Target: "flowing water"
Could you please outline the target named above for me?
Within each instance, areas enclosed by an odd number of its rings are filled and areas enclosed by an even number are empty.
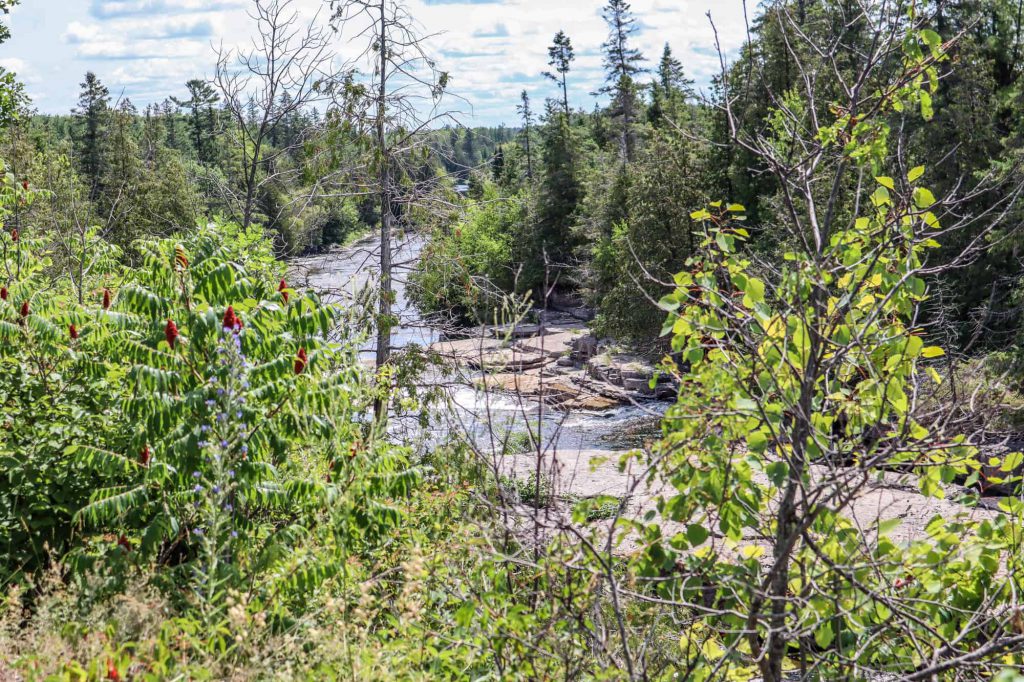
[[[656,430],[658,417],[664,410],[664,403],[648,401],[597,412],[583,411],[565,412],[513,394],[495,393],[486,394],[474,388],[472,375],[437,372],[427,377],[427,381],[444,384],[448,389],[453,409],[449,426],[454,426],[472,435],[485,448],[491,444],[493,435],[506,433],[525,434],[526,424],[541,424],[540,433],[545,447],[556,447],[561,451],[589,449],[623,450],[638,446]],[[361,289],[377,279],[378,244],[374,236],[326,253],[295,259],[290,264],[292,284],[311,288],[319,293],[325,302],[352,304]],[[430,324],[408,298],[408,276],[419,260],[424,240],[419,234],[396,239],[393,260],[396,266],[392,281],[395,294],[394,312],[400,322],[393,330],[392,343],[397,350],[416,344],[425,347],[441,339],[441,332]],[[373,340],[363,349],[367,360],[373,357]]]

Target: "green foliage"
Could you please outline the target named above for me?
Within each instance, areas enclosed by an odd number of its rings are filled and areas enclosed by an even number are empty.
[[[983,255],[978,231],[954,229],[958,215],[998,213],[1015,195],[988,184],[959,204],[946,203],[966,177],[1017,173],[1019,7],[1009,2],[945,4],[935,16],[945,34],[960,35],[953,72],[940,36],[917,21],[842,3],[766,3],[752,18],[750,37],[715,88],[716,106],[689,102],[689,83],[667,44],[647,101],[637,81],[639,53],[628,44],[634,20],[628,3],[612,0],[605,10],[608,107],[571,111],[565,84],[573,48],[563,32],[548,53],[562,95],[536,127],[524,90],[524,130],[447,128],[422,133],[426,146],[395,179],[409,192],[447,175],[469,183],[461,218],[433,234],[412,280],[416,305],[468,323],[492,322],[511,295],[548,286],[585,294],[598,309],[596,331],[641,344],[661,330],[671,354],[662,368],[683,386],[656,445],[620,460],[636,487],[620,497],[556,498],[551,477],[507,477],[460,438],[416,452],[409,437],[370,416],[377,401],[427,427],[418,353],[371,376],[359,361],[364,310],[324,305],[315,294],[280,286],[280,255],[344,242],[381,220],[373,201],[348,199],[359,189],[329,179],[365,163],[368,137],[348,111],[297,112],[272,130],[256,174],[255,216],[267,232],[202,217],[236,213],[243,146],[207,82],[188,81],[189,99],[138,113],[126,102],[111,111],[105,86],[88,76],[77,118],[15,116],[25,99],[12,75],[0,70],[1,155],[8,159],[0,185],[0,577],[0,678],[12,667],[25,679],[764,679],[778,682],[790,671],[826,679],[863,679],[877,671],[939,679],[983,675],[1008,682],[1020,676],[1021,503],[1010,497],[970,518],[934,516],[918,534],[904,534],[896,517],[865,523],[859,497],[879,479],[899,474],[917,483],[922,507],[949,494],[952,484],[1019,483],[1020,452],[987,461],[956,430],[945,400],[987,391],[989,376],[1012,377],[1019,364],[1013,349],[986,361],[948,362],[966,377],[944,381],[945,351],[925,323],[939,318],[938,284],[951,284],[961,318],[1013,331],[1018,317],[1017,210]],[[1013,379],[970,405],[1018,408]],[[516,430],[499,436],[503,456],[532,449],[540,437]],[[937,273],[944,255],[967,246],[963,274]],[[861,56],[886,35],[899,35],[858,78]],[[438,219],[417,205],[397,216],[413,226]],[[634,503],[646,476],[656,497]],[[982,425],[1017,429],[1011,419]]]
[[[5,68],[0,66],[0,131],[17,121],[29,101],[23,85],[16,79],[16,75]],[[18,4],[20,0],[0,0],[0,14],[8,15],[12,7]],[[5,23],[0,22],[0,45],[10,38],[10,31]]]
[[[465,322],[494,322],[494,312],[500,309],[506,293],[518,289],[514,257],[526,220],[525,201],[520,197],[501,197],[493,185],[487,184],[480,200],[468,203],[464,216],[454,226],[438,232],[424,249],[422,258],[412,278],[410,292],[417,305],[426,312],[437,313]]]
[[[126,274],[108,309],[103,307],[103,292],[91,293],[85,305],[78,305],[68,291],[40,286],[45,276],[45,242],[22,236],[15,244],[8,235],[4,269],[10,274],[0,329],[5,338],[0,384],[8,427],[0,444],[6,472],[1,488],[5,574],[35,571],[49,556],[85,542],[75,561],[80,568],[92,565],[107,536],[127,536],[138,561],[195,565],[209,591],[205,601],[216,602],[251,569],[265,571],[322,521],[326,508],[338,509],[341,495],[330,476],[345,476],[345,494],[362,500],[356,526],[364,536],[396,521],[399,515],[381,501],[405,494],[417,475],[398,454],[380,451],[363,416],[375,393],[354,362],[356,336],[342,343],[327,342],[340,320],[338,310],[321,305],[314,295],[278,290],[279,271],[261,234],[226,225],[199,231],[178,243],[168,240],[138,244],[144,266]],[[307,580],[296,574],[296,590],[329,576],[329,570]],[[347,523],[333,530],[351,541],[354,529]],[[230,564],[219,560],[226,552],[236,558]],[[224,316],[241,319],[238,327]]]
[[[817,133],[822,156],[835,154],[855,172],[875,172],[874,184],[864,190],[862,215],[794,245],[777,268],[760,267],[746,251],[745,207],[716,202],[692,215],[706,230],[698,251],[675,277],[676,290],[660,301],[670,315],[663,328],[685,369],[668,361],[684,386],[664,422],[665,437],[651,455],[650,464],[671,477],[673,490],[658,499],[658,520],[625,524],[648,541],[634,569],[639,577],[656,578],[672,567],[682,567],[680,579],[651,583],[661,598],[712,606],[684,636],[684,655],[702,671],[716,665],[725,675],[747,676],[757,667],[765,678],[779,679],[786,666],[812,666],[828,679],[854,675],[859,666],[909,672],[955,635],[963,648],[983,653],[988,634],[970,623],[985,600],[1010,601],[1013,593],[996,578],[1001,569],[1019,562],[1020,516],[1009,505],[993,520],[931,519],[924,536],[898,542],[889,538],[900,519],[884,521],[871,530],[858,526],[852,512],[859,488],[850,477],[875,476],[881,470],[915,470],[923,496],[944,497],[944,483],[976,480],[981,466],[973,447],[918,417],[914,402],[920,381],[939,381],[932,363],[944,350],[928,343],[912,325],[928,295],[922,271],[940,228],[933,194],[921,182],[925,168],[913,168],[903,180],[877,174],[887,158],[888,125],[882,114],[862,117],[849,137],[850,119],[841,114]],[[897,110],[922,102],[932,65],[944,58],[930,32],[910,30],[904,43],[905,58],[918,76],[901,82],[879,98],[876,111]],[[777,150],[799,136],[786,125],[770,143]],[[814,647],[791,648],[798,632],[813,633]],[[664,533],[668,520],[686,528],[672,536]]]
[[[536,195],[537,207],[532,236],[524,255],[524,284],[531,288],[543,286],[558,277],[572,276],[564,270],[578,246],[578,237],[573,228],[578,205],[582,198],[579,150],[582,146],[578,133],[563,116],[549,110],[548,123],[542,131],[543,173]]]
[[[657,336],[664,315],[653,302],[661,297],[664,282],[671,281],[673,275],[696,249],[697,238],[689,215],[691,207],[703,202],[704,164],[700,147],[672,136],[658,135],[641,159],[629,167],[630,181],[621,191],[609,193],[611,206],[620,206],[624,214],[614,222],[611,233],[598,241],[594,250],[592,295],[598,309],[597,328],[601,333],[642,344]]]

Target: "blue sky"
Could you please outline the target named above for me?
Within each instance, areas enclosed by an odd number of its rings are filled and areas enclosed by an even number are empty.
[[[140,107],[173,94],[183,98],[186,79],[210,75],[214,61],[213,43],[245,44],[253,27],[246,10],[254,0],[23,0],[8,18],[14,38],[0,47],[0,64],[18,73],[41,112],[64,113],[73,108],[84,72],[94,70],[115,98],[124,94]],[[427,47],[441,68],[452,73],[451,89],[469,103],[456,103],[467,126],[515,122],[519,92],[525,88],[537,102],[556,94],[554,85],[539,75],[547,68],[547,48],[555,31],[566,30],[578,55],[570,79],[572,105],[592,108],[595,99],[590,95],[602,82],[599,47],[607,32],[599,13],[603,0],[410,0],[406,3],[425,34],[434,34]],[[632,5],[641,27],[635,41],[653,67],[666,40],[700,86],[719,69],[706,12],[710,9],[727,52],[737,49],[743,37],[742,0],[633,0]],[[293,0],[306,17],[329,15],[324,0]],[[337,40],[338,60],[351,59],[357,52],[344,33]]]

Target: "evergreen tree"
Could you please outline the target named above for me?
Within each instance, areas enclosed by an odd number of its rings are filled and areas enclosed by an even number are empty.
[[[467,168],[472,168],[476,166],[478,160],[475,142],[475,135],[472,128],[467,128],[463,140],[464,164]]]
[[[159,107],[155,104],[148,104],[144,110],[143,133],[142,140],[143,146],[144,160],[148,166],[152,165],[158,148],[163,145],[165,135],[163,121],[161,120]]]
[[[180,150],[179,142],[177,134],[177,119],[178,111],[176,103],[170,98],[166,98],[161,105],[161,113],[164,119],[164,125],[166,133],[166,144],[170,149]]]
[[[505,170],[505,163],[504,150],[502,146],[499,146],[496,151],[491,162],[492,177],[497,182],[503,178]]]
[[[635,144],[633,125],[636,118],[637,96],[634,77],[643,70],[639,63],[644,59],[639,50],[630,46],[629,39],[636,31],[635,19],[632,14],[630,4],[625,0],[609,0],[601,13],[609,29],[609,35],[602,47],[604,54],[603,63],[606,73],[606,81],[600,92],[613,95],[609,113],[619,122],[620,155],[623,161],[632,161]]]
[[[692,89],[693,81],[686,77],[682,63],[674,57],[670,45],[666,41],[658,69],[658,83],[665,92],[678,92],[687,97],[692,96]]]
[[[545,77],[560,85],[562,93],[562,105],[565,116],[570,115],[567,91],[567,74],[570,70],[572,62],[575,58],[574,51],[569,38],[561,29],[554,37],[552,45],[548,48],[549,60],[548,64],[552,67],[553,72],[543,72]]]
[[[673,56],[670,46],[666,43],[659,64],[656,77],[651,87],[652,95],[651,106],[648,112],[648,118],[656,127],[666,118],[675,118],[680,108],[693,94],[692,87],[693,81],[686,77],[682,63]]]
[[[105,238],[123,249],[127,249],[135,239],[141,236],[140,226],[136,218],[140,199],[138,191],[143,170],[140,160],[140,152],[135,136],[134,126],[137,111],[129,99],[125,99],[110,113],[108,131],[103,140],[103,157],[104,163],[101,181],[104,192],[96,198],[97,210],[106,223]]]
[[[523,122],[522,137],[527,164],[527,178],[533,180],[533,159],[531,147],[533,117],[528,92],[524,89],[521,93],[521,104],[517,106],[517,111],[521,117]]]
[[[545,279],[551,281],[552,274],[544,272],[543,268],[550,265],[559,268],[565,268],[569,263],[578,245],[573,229],[573,221],[581,196],[581,184],[577,172],[576,151],[578,145],[569,122],[554,105],[549,107],[545,119],[546,125],[542,127],[543,161],[543,171],[538,194],[536,243],[528,260],[532,265],[524,275],[531,286],[545,285]],[[559,279],[564,287],[569,283],[563,272],[558,272]]]
[[[102,84],[92,71],[86,73],[84,81],[79,85],[82,89],[77,107],[72,111],[79,123],[76,139],[76,152],[82,174],[90,189],[89,194],[90,199],[95,200],[100,193],[103,168],[103,140],[107,117],[110,97],[108,88]]]
[[[172,99],[178,106],[188,108],[190,112],[189,122],[195,151],[200,161],[204,163],[212,163],[215,159],[215,149],[214,142],[216,126],[216,115],[214,111],[214,105],[219,101],[219,97],[211,85],[202,79],[191,79],[185,84],[190,96],[187,100]]]

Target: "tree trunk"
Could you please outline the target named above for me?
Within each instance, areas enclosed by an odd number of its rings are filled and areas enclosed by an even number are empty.
[[[376,128],[376,140],[379,158],[380,210],[380,284],[375,365],[379,369],[390,360],[392,300],[391,253],[392,202],[389,152],[386,147],[385,115],[386,111],[387,48],[385,0],[380,0],[379,31],[379,57],[380,79],[377,97]],[[379,397],[374,404],[375,417],[381,419],[386,408],[384,403]]]
[[[566,75],[564,71],[562,73],[562,78],[563,106],[565,114],[567,121],[568,121],[570,114],[569,103],[568,105],[567,88]]]

